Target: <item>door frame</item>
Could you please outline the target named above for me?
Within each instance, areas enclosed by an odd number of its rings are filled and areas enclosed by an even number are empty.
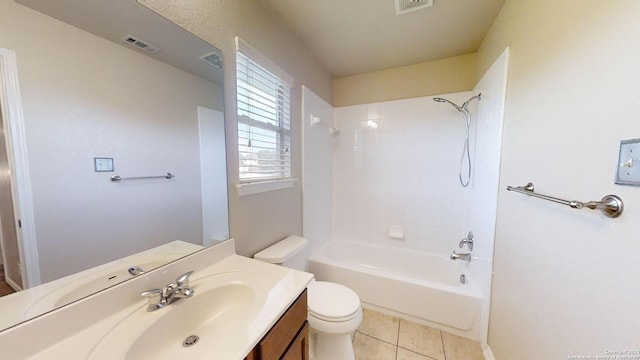
[[[33,208],[33,198],[26,141],[24,115],[19,85],[16,53],[10,49],[0,48],[0,100],[8,161],[11,172],[11,188],[16,225],[17,240],[20,253],[22,280],[23,284],[17,284],[26,289],[41,284],[40,276],[39,259],[37,247],[35,222]]]

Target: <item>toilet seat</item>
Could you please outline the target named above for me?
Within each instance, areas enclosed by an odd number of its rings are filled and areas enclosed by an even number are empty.
[[[334,283],[321,281],[314,281],[308,285],[308,315],[320,320],[331,322],[346,322],[351,320],[358,316],[361,311],[359,297],[354,291],[342,285]]]

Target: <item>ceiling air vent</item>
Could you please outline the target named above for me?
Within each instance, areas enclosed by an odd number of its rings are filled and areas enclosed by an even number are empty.
[[[401,15],[413,11],[433,6],[433,0],[396,0],[396,15]]]
[[[212,52],[198,57],[202,60],[220,70],[222,69],[222,59],[220,55],[216,52]]]
[[[120,39],[124,42],[150,53],[155,53],[161,50],[157,47],[134,36],[130,35],[125,35]]]

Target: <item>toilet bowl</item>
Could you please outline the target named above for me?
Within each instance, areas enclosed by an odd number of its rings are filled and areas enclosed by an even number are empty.
[[[354,360],[354,355],[351,338],[353,334],[362,321],[362,311],[358,295],[352,290],[345,286],[335,283],[320,281],[312,281],[307,288],[308,309],[307,320],[311,329],[310,358],[316,360]],[[281,265],[299,270],[304,270],[306,257],[302,250],[306,248],[307,240],[298,236],[291,236],[253,255],[255,259]]]

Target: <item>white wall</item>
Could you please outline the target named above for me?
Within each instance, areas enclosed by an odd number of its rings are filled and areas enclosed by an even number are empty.
[[[333,146],[336,139],[328,128],[334,124],[334,108],[308,88],[303,87],[303,107],[302,111],[303,145],[303,236],[310,242],[307,250],[309,254],[313,254],[323,243],[332,238],[333,224],[333,203],[332,199],[333,187]],[[323,123],[311,126],[310,119],[311,115],[317,118]]]
[[[463,228],[465,191],[458,182],[458,169],[465,131],[463,116],[451,105],[434,102],[432,97],[417,98],[336,108],[335,120],[340,132],[334,154],[334,236],[388,246],[396,246],[439,253],[448,256],[465,233]],[[389,229],[391,225],[404,227],[405,235],[404,241],[389,238]],[[461,104],[471,96],[470,92],[443,95],[450,100]],[[368,126],[368,122],[379,126],[375,129]]]
[[[194,242],[202,242],[197,105],[220,109],[221,89],[213,84],[143,55],[65,24],[10,1],[2,0],[0,4],[0,47],[16,50],[25,117],[27,142],[34,199],[34,209],[42,280],[47,281],[176,239]],[[114,184],[109,181],[110,173],[94,173],[93,157],[114,157],[116,174],[127,176],[163,174],[170,171],[176,174],[175,180],[135,182]]]
[[[477,281],[480,285],[484,298],[480,329],[480,343],[486,347],[489,316],[494,243],[502,141],[509,50],[507,49],[486,72],[473,90],[473,94],[483,93],[480,101],[474,102],[470,108],[473,114],[477,114],[471,124],[472,131],[471,140],[471,150],[473,162],[472,169],[472,176],[466,201],[464,227],[465,231],[473,231],[474,239],[473,258],[469,265],[469,271],[472,276],[471,281]],[[469,248],[465,246],[463,250],[458,251],[467,252]]]
[[[507,0],[502,10],[479,51],[481,66],[486,69],[507,45],[511,48],[504,131],[504,138],[494,262],[493,295],[488,343],[497,359],[566,359],[570,356],[606,356],[608,351],[638,350],[640,342],[640,317],[638,311],[640,268],[640,245],[637,220],[640,216],[640,188],[613,184],[620,140],[640,137],[637,102],[640,97],[640,36],[640,2],[632,0],[609,1],[547,0],[530,1]],[[619,219],[607,218],[598,212],[580,210],[506,191],[506,185],[522,185],[531,180],[541,193],[585,201],[596,200],[607,194],[618,194],[625,202],[625,211]]]

